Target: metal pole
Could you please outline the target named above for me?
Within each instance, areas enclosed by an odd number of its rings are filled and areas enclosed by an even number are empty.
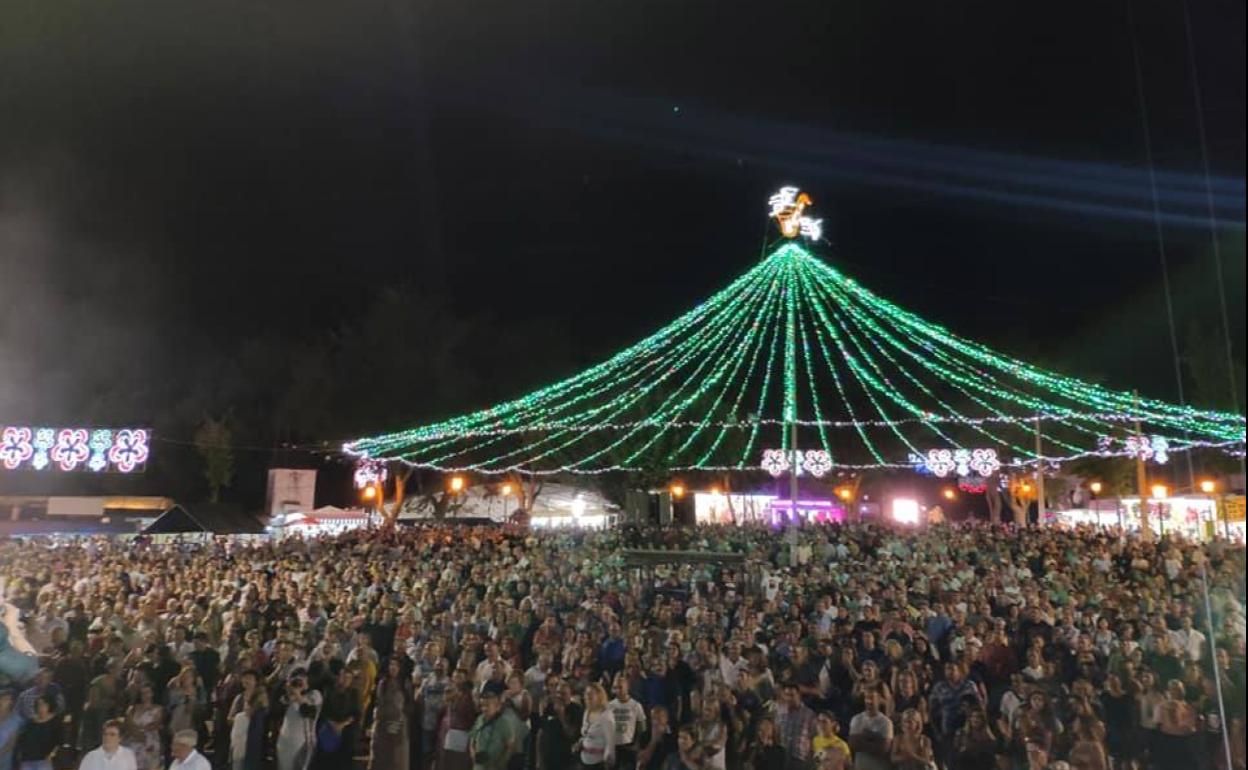
[[[1045,504],[1044,473],[1044,465],[1042,444],[1041,421],[1038,414],[1035,421],[1035,447],[1037,463],[1036,468],[1037,516],[1037,525],[1042,525],[1044,520]]]
[[[797,282],[793,258],[789,257],[786,262],[785,281],[786,316],[785,379],[784,412],[790,453],[789,486],[792,515],[800,520],[797,507],[798,488],[797,477],[799,470],[799,454],[797,438],[797,380],[796,315],[797,311],[796,298]]]
[[[1149,524],[1148,507],[1148,502],[1151,496],[1147,487],[1147,476],[1142,452],[1136,451],[1136,470],[1138,495],[1140,500],[1140,521],[1141,537],[1152,538],[1152,530]],[[1138,418],[1139,404],[1138,391],[1133,393],[1137,416],[1135,423],[1135,435],[1142,445],[1143,438],[1141,425]]]
[[[797,508],[798,488],[797,474],[798,470],[797,431],[796,424],[790,424],[790,440],[793,448],[792,453],[792,460],[790,468],[789,489],[792,506],[792,515],[800,519]]]
[[[1206,569],[1206,563],[1202,560],[1201,567],[1201,576],[1203,596],[1205,607],[1209,649],[1219,709],[1220,724],[1224,747],[1227,768],[1233,767],[1231,747],[1227,725],[1223,691],[1217,666],[1216,648],[1212,618],[1211,604]]]

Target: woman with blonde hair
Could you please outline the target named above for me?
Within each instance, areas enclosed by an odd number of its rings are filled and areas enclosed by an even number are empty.
[[[582,720],[581,737],[576,746],[582,767],[604,770],[614,763],[615,729],[614,718],[608,707],[608,698],[605,690],[598,682],[588,686],[585,691],[585,712]]]
[[[890,756],[894,770],[928,770],[934,764],[934,754],[930,740],[922,731],[923,726],[921,717],[916,709],[910,708],[901,714],[901,730],[894,740]]]

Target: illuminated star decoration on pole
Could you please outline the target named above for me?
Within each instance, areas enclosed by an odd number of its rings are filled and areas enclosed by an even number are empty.
[[[782,234],[789,239],[800,236],[812,241],[818,241],[822,236],[822,219],[814,219],[802,214],[813,202],[810,196],[796,187],[788,186],[782,188],[769,199],[770,216],[776,219]]]
[[[1243,452],[1245,432],[1244,416],[1146,399],[1036,367],[929,322],[879,296],[808,251],[799,239],[811,198],[795,188],[783,188],[768,203],[784,238],[762,261],[688,313],[598,365],[516,399],[439,422],[348,442],[343,449],[353,456],[448,471],[594,474],[655,468],[780,474],[822,470],[914,467],[956,476],[1045,467],[1081,457],[1134,457],[1142,450],[1135,436],[1146,435],[1152,461],[1198,447]]]

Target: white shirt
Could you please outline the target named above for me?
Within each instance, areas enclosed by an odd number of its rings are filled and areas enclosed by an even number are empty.
[[[169,766],[169,770],[212,770],[211,765],[205,757],[197,751],[193,749],[184,760],[180,760],[174,759]]]
[[[1200,661],[1205,648],[1205,635],[1196,628],[1186,630],[1182,629],[1170,632],[1173,643],[1177,648],[1183,651],[1191,661]]]
[[[646,716],[644,708],[637,700],[630,698],[626,703],[617,698],[609,702],[608,709],[612,714],[615,726],[615,739],[617,745],[627,746],[633,744],[637,738],[646,728]]]
[[[482,690],[487,682],[491,679],[496,670],[502,670],[504,680],[511,675],[511,665],[501,658],[495,663],[487,658],[478,664],[476,671],[476,685],[478,692]]]
[[[132,750],[124,746],[119,746],[112,755],[106,754],[105,749],[101,746],[87,753],[79,766],[79,770],[137,770],[136,758]]]

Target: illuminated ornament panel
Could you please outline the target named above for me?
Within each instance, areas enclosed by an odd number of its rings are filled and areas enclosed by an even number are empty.
[[[770,216],[776,219],[782,234],[788,238],[804,237],[809,240],[816,241],[822,237],[822,219],[814,219],[804,215],[805,210],[812,205],[813,201],[810,196],[796,187],[785,186],[769,198]]]
[[[7,470],[20,470],[72,472],[77,471],[131,473],[143,470],[150,454],[150,431],[137,428],[113,429],[80,427],[60,428],[17,426],[5,426],[0,433],[0,466]]]
[[[797,476],[808,475],[819,478],[825,475],[831,470],[833,465],[831,457],[826,450],[799,450],[795,453],[781,449],[768,449],[764,451],[760,467],[774,477],[778,477],[788,473],[793,466],[791,456],[795,454],[797,472]]]
[[[963,449],[952,449],[943,448],[929,450],[925,456],[910,454],[910,461],[912,465],[918,466],[935,476],[942,478],[954,473],[960,477],[964,477],[974,473],[984,477],[989,477],[998,471],[1002,465],[995,449],[989,448]]]
[[[1146,462],[1150,460],[1163,465],[1168,462],[1171,447],[1168,439],[1160,435],[1146,436],[1132,435],[1118,441],[1108,436],[1101,436],[1098,442],[1099,453],[1103,455],[1126,455]],[[1121,450],[1116,449],[1121,445]]]
[[[354,484],[357,489],[363,489],[384,482],[387,478],[388,472],[384,464],[370,460],[365,460],[357,465],[353,475]]]
[[[982,476],[973,475],[971,476],[960,476],[958,482],[958,488],[962,491],[969,494],[982,494],[986,492],[988,485],[988,479]]]

